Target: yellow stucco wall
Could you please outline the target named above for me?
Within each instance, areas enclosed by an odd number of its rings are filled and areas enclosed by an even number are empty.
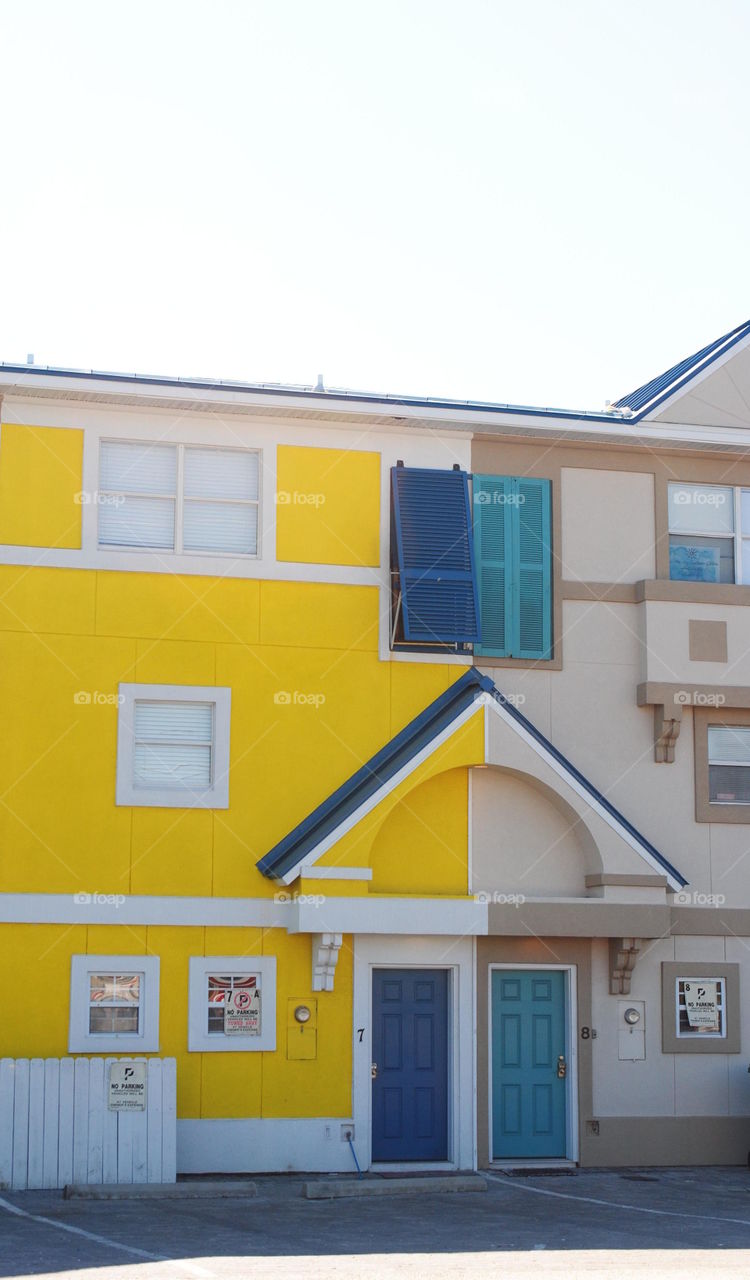
[[[44,1014],[25,996],[19,1000],[19,983],[11,981],[0,982],[0,1056],[49,1057],[67,1054],[71,954],[154,954],[160,957],[160,1055],[177,1058],[178,1114],[181,1118],[344,1116],[350,1115],[352,961],[351,938],[345,937],[336,969],[336,991],[316,994],[318,1033],[315,1060],[287,1060],[287,1008],[290,997],[310,1001],[310,939],[305,935],[288,936],[284,930],[184,927],[5,925],[0,928],[0,962],[3,974],[33,975],[33,985],[44,991]],[[215,955],[277,956],[277,1048],[276,1052],[194,1053],[187,1052],[188,970],[190,956]]]
[[[278,887],[257,871],[256,861],[462,673],[461,667],[379,660],[379,593],[376,587],[123,571],[0,565],[0,688],[4,726],[0,739],[0,893],[271,897]],[[278,929],[97,925],[39,924],[0,927],[2,971],[30,975],[45,997],[42,1017],[13,982],[0,983],[0,1052],[16,1057],[66,1055],[72,954],[152,954],[160,956],[160,1054],[177,1057],[179,1117],[349,1116],[351,1109],[352,944],[345,935],[335,974],[335,991],[312,993],[311,937]],[[467,893],[467,769],[484,748],[480,713],[391,794],[342,847],[351,865],[373,866],[373,882],[299,880],[293,890],[349,896],[383,893],[458,895]],[[118,807],[115,803],[118,686],[134,682],[232,687],[229,806],[226,810]],[[278,452],[280,490],[325,493],[323,504],[283,503],[279,505],[279,557],[334,565],[379,563],[380,456],[373,453],[283,447]],[[0,538],[29,545],[75,546],[80,542],[81,432],[3,426],[0,453]],[[205,955],[277,956],[276,1052],[187,1053],[189,957]],[[309,1061],[287,1058],[289,1001],[315,999],[318,1055]]]
[[[76,548],[81,546],[81,506],[83,431],[3,423],[0,429],[0,543],[44,547]]]
[[[310,563],[374,566],[380,564],[380,454],[371,452],[279,445],[277,452],[277,556],[280,560]]]
[[[0,892],[271,896],[277,887],[257,871],[256,861],[462,672],[459,668],[378,660],[378,594],[375,588],[0,566],[0,693],[5,711],[0,757],[4,796],[0,809]],[[180,1117],[350,1115],[351,1065],[351,944],[345,938],[332,993],[318,993],[318,1054],[312,1062],[286,1059],[287,999],[312,997],[310,936],[288,936],[284,930],[19,925],[0,928],[5,970],[34,974],[44,985],[46,1013],[39,1019],[13,983],[0,984],[1,1052],[17,1056],[58,1056],[67,1053],[70,955],[152,953],[161,956],[161,1053],[177,1056]],[[117,807],[115,793],[118,684],[130,681],[229,685],[232,689],[230,806],[222,811]],[[458,846],[466,837],[465,765],[478,752],[481,729],[467,727],[402,787],[417,794],[399,810],[400,789],[367,826],[367,852],[391,809],[395,857],[381,831],[373,882],[331,884],[327,893],[466,893],[466,871],[446,862],[440,840]],[[188,960],[191,955],[274,954],[278,959],[278,1047],[276,1053],[187,1053]],[[417,786],[433,769],[441,775],[431,794]],[[437,845],[425,838],[424,820],[442,833]],[[302,882],[299,891],[321,892],[320,881]],[[304,700],[311,692],[325,698],[319,705]],[[400,858],[404,842],[410,846],[410,860]]]

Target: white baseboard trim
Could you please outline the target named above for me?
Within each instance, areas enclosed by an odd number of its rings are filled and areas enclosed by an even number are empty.
[[[177,1121],[177,1172],[185,1173],[355,1172],[356,1168],[348,1142],[341,1140],[341,1125],[347,1122],[345,1117],[306,1119],[213,1119]],[[361,1163],[356,1137],[354,1145]]]

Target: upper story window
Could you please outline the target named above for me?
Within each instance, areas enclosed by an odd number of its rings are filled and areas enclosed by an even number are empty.
[[[140,548],[180,552],[257,556],[259,537],[259,455],[257,451],[142,442],[102,441],[100,452],[98,545],[110,548]]]
[[[750,490],[729,486],[670,483],[668,487],[669,518],[670,578],[674,580],[726,583],[750,583]]]
[[[707,731],[709,772],[709,803],[719,805],[750,805],[750,727],[739,726],[709,726]]]
[[[227,688],[122,683],[119,698],[116,804],[144,807],[228,808],[229,728],[231,691]]]

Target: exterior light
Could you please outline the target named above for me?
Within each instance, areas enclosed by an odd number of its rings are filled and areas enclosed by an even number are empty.
[[[633,1026],[639,1022],[641,1017],[640,1012],[636,1008],[630,1007],[624,1011],[624,1020],[628,1025]]]
[[[303,1024],[309,1022],[311,1015],[311,1011],[309,1007],[303,1004],[296,1006],[294,1013],[294,1017],[297,1022]]]

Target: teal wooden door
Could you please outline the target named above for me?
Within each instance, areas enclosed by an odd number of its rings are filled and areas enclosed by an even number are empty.
[[[566,1156],[566,1080],[558,1075],[558,1059],[565,1061],[565,985],[563,972],[538,970],[493,970],[491,989],[492,1021],[492,1159],[562,1157]]]

